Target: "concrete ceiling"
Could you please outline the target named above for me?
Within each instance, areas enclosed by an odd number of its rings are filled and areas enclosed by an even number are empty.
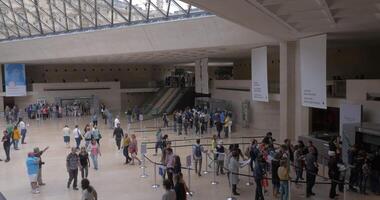
[[[256,47],[266,45],[276,44],[278,41],[271,37],[265,36],[247,28],[216,16],[210,16],[198,18],[134,26],[112,29],[69,34],[47,37],[36,38],[16,41],[0,42],[0,63],[50,64],[80,64],[84,63],[89,64],[105,63],[148,64],[173,64],[193,62],[197,59],[208,57],[211,60],[228,60],[249,57],[250,49]]]
[[[290,40],[316,34],[325,33],[340,34],[344,33],[349,34],[357,34],[358,32],[373,33],[380,33],[380,0],[232,0],[220,0],[216,1],[202,0],[183,0],[186,2],[191,3],[201,8],[212,12],[220,17],[228,19],[265,35],[269,35],[281,40]]]

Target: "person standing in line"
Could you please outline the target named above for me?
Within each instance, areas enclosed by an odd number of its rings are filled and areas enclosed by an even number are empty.
[[[91,143],[88,147],[88,151],[90,152],[90,156],[93,162],[94,169],[97,170],[98,170],[98,156],[101,156],[101,154],[99,146],[94,138],[91,142]]]
[[[78,125],[75,125],[75,128],[73,130],[73,135],[76,142],[76,147],[79,151],[80,144],[82,139],[82,136]]]
[[[202,153],[207,153],[207,152],[200,143],[200,139],[197,139],[196,142],[197,143],[193,145],[192,150],[193,159],[195,162],[195,173],[198,173],[198,176],[201,176],[202,166]]]
[[[124,135],[123,130],[120,126],[120,122],[119,125],[118,123],[115,129],[114,128],[113,136],[115,139],[116,145],[118,149],[119,151],[121,147],[121,139],[122,139]]]
[[[19,130],[17,126],[14,126],[12,138],[13,144],[13,146],[15,150],[19,150],[18,146],[20,138],[21,138],[21,135]]]
[[[41,186],[46,185],[42,180],[42,165],[46,164],[42,161],[42,157],[43,153],[44,153],[50,148],[48,147],[47,147],[41,151],[39,151],[41,150],[37,147],[33,149],[34,155],[36,157],[39,159],[39,169],[37,179],[38,185]]]
[[[162,132],[160,127],[158,130],[159,131],[157,131],[155,136],[156,136],[155,151],[154,157],[155,156],[157,155],[158,148],[160,148],[162,152]]]
[[[182,113],[180,110],[177,114],[177,124],[178,128],[177,126],[178,130],[178,135],[182,135],[182,121],[183,123],[182,119],[183,121],[182,117]]]
[[[330,189],[329,198],[334,199],[336,195],[336,188],[338,183],[339,177],[339,171],[337,159],[335,151],[332,151],[328,154],[330,155],[328,163],[328,175],[331,181],[331,185]]]
[[[18,125],[21,132],[21,144],[26,144],[25,139],[27,131],[25,122],[24,122],[22,118],[19,118],[19,121]]]
[[[165,190],[165,192],[162,197],[162,200],[177,200],[176,196],[176,192],[171,188],[173,187],[170,181],[166,179],[163,182],[163,186]]]
[[[99,129],[98,130],[97,125],[94,125],[92,131],[92,138],[96,140],[97,143],[100,147],[100,140],[102,137],[102,136]]]
[[[174,111],[173,114],[173,131],[176,132],[177,132],[177,111]]]
[[[134,135],[133,133],[131,136],[131,141],[129,147],[129,151],[132,157],[132,160],[131,165],[134,165],[134,160],[136,160],[140,163],[138,164],[141,165],[141,160],[137,157],[138,151],[138,143],[136,137],[135,133]]]
[[[96,191],[90,184],[89,180],[86,178],[81,180],[81,187],[83,191],[81,200],[97,200],[98,198],[97,192]]]
[[[66,160],[66,164],[67,172],[69,173],[69,177],[67,185],[67,188],[70,188],[71,183],[73,182],[73,190],[78,190],[77,186],[78,168],[80,165],[80,160],[78,155],[76,152],[77,149],[73,147],[71,150],[70,154],[67,156]]]
[[[227,113],[224,121],[224,126],[225,138],[228,138],[229,134],[230,128],[232,121],[229,115]]]
[[[168,120],[167,113],[164,113],[163,116],[163,123],[164,123],[163,127],[165,128],[169,127],[168,122]]]
[[[1,142],[3,142],[3,146],[6,156],[5,162],[9,162],[10,160],[10,153],[11,139],[10,135],[6,130],[4,131],[3,132],[3,136]]]
[[[283,158],[280,162],[280,166],[277,170],[277,174],[279,178],[280,182],[280,194],[281,192],[280,200],[288,200],[289,196],[289,182],[290,178],[289,173],[290,170],[288,164],[288,160],[284,159]]]
[[[167,148],[166,151],[166,157],[165,162],[166,170],[168,177],[168,178],[170,181],[173,186],[173,182],[174,184],[173,180],[174,166],[174,162],[175,162],[174,158],[175,154],[174,156],[173,151],[171,148]]]
[[[83,179],[88,177],[88,170],[90,166],[89,156],[87,152],[85,147],[81,147],[81,149],[79,155],[80,166],[81,174],[81,178]]]
[[[70,131],[71,131],[69,127],[67,126],[69,125],[65,125],[63,129],[62,130],[64,142],[66,144],[66,148],[69,148],[70,146]]]
[[[266,173],[264,169],[265,163],[265,161],[262,155],[259,155],[256,160],[254,174],[256,185],[256,189],[255,200],[264,200],[262,184],[263,178],[265,173]]]
[[[28,156],[26,160],[27,171],[31,185],[33,195],[34,194],[39,194],[40,192],[38,189],[37,178],[39,169],[38,168],[39,162],[40,162],[38,158],[33,155],[35,154],[31,152],[27,154],[29,155]]]
[[[129,151],[128,149],[131,141],[130,138],[129,139],[127,132],[124,136],[122,144],[124,145],[122,145],[123,151],[123,155],[124,155],[126,159],[125,164],[127,164],[132,160],[129,155]]]
[[[226,174],[224,172],[223,165],[224,167],[225,150],[224,146],[223,145],[223,141],[219,140],[221,141],[218,141],[218,145],[216,147],[216,159],[217,165],[216,174],[218,177],[219,173],[219,171],[222,175]]]
[[[308,150],[309,151],[305,158],[306,168],[306,197],[309,197],[316,194],[312,191],[312,190],[315,184],[316,176],[316,175],[318,172],[318,167],[317,160],[315,156],[315,151],[313,147],[309,147]]]
[[[232,154],[232,156],[229,163],[229,168],[228,168],[230,172],[229,174],[230,176],[229,180],[232,187],[232,191],[233,195],[240,195],[237,191],[237,185],[239,182],[239,174],[238,176],[240,164],[239,163],[239,154],[237,151],[233,151]]]
[[[185,200],[187,199],[186,188],[185,184],[181,181],[181,179],[180,174],[176,174],[174,177],[174,181],[175,183],[174,188],[176,195],[176,200]]]
[[[281,153],[280,152],[276,152],[278,153],[275,153],[274,157],[271,162],[272,176],[273,194],[274,197],[277,198],[278,198],[279,191],[281,186],[280,180],[281,180],[278,174],[278,170],[280,166]]]
[[[94,113],[92,116],[92,120],[93,126],[97,126],[98,124],[98,118],[97,113]]]

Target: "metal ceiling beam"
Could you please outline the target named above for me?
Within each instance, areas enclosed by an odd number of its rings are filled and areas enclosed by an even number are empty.
[[[264,6],[261,4],[256,0],[245,0],[246,2],[254,7],[255,7],[264,13],[268,15],[279,23],[283,25],[293,32],[295,33],[299,33],[299,31],[295,28],[289,24],[284,20],[280,18],[280,17],[273,13]]]
[[[17,13],[14,13],[17,15],[27,23],[35,29],[40,32],[40,29],[39,29],[31,23],[29,22],[28,18],[25,18]],[[38,19],[39,12],[38,11],[38,15],[36,15],[32,12],[25,8],[25,11],[35,18]],[[41,20],[41,23],[47,27],[51,30],[53,30],[52,28]],[[22,6],[22,4],[20,2],[16,1],[15,1],[18,5]],[[35,5],[34,2],[34,0],[31,0],[29,1]]]
[[[8,0],[9,5],[8,9],[10,9],[13,20],[12,20],[14,23],[15,24],[18,37],[20,37],[20,32],[18,27],[19,27],[16,20],[15,16],[15,12],[14,12],[11,0]],[[1,2],[5,5],[6,5],[3,1]]]
[[[151,5],[164,16],[166,16],[166,14],[152,2],[150,2]]]
[[[102,0],[106,5],[107,3],[107,7],[108,6],[121,17],[127,22],[130,22],[129,19],[128,19],[121,13],[113,6],[108,2],[106,0]]]
[[[83,28],[82,19],[82,15],[81,4],[81,0],[77,0],[78,2],[78,8],[79,20],[80,28],[82,29]]]
[[[42,22],[38,7],[38,1],[36,0],[34,0],[34,5],[36,12],[39,25],[41,35],[42,34],[43,34]]]
[[[327,4],[326,0],[315,0],[323,9],[324,13],[326,14],[328,18],[331,23],[335,24],[337,23],[334,17],[333,16],[328,4]]]
[[[24,5],[24,0],[21,0],[21,5],[23,9],[23,13],[24,13],[26,21],[29,21],[28,18],[26,11],[25,4]],[[29,36],[31,36],[31,31],[29,23],[27,23],[28,26]]]
[[[95,26],[95,23],[86,16],[82,14],[80,10],[73,5],[67,0],[63,0],[64,3],[65,1],[67,6],[68,5],[73,9],[77,11],[80,15],[81,16],[93,25]]]
[[[171,0],[169,0],[168,5],[166,16],[167,17],[169,17],[170,9],[171,4]]]
[[[2,15],[10,21],[10,22],[14,23],[15,26],[18,31],[14,32],[10,27],[9,30],[10,30],[16,35],[18,36],[16,37],[21,37],[19,30],[20,29],[24,31],[26,33],[28,33],[28,31],[23,28],[23,27],[19,25],[14,21],[12,21],[14,20],[6,15]]]
[[[1,18],[3,22],[4,28],[7,35],[7,38],[9,38],[9,33],[8,28],[5,21],[4,15],[0,6],[0,12]]]
[[[151,0],[148,0],[147,11],[147,20],[149,20],[150,16],[149,17],[150,13],[150,8]]]
[[[171,1],[175,4],[176,4],[177,7],[181,9],[180,10],[185,14],[187,13],[185,9],[183,8],[181,7],[183,6],[181,6],[174,0]]]
[[[53,7],[63,15],[64,15],[65,22],[65,26],[67,31],[69,30],[68,24],[68,20],[69,20],[79,28],[80,27],[79,24],[77,24],[74,20],[67,16],[66,7],[66,5],[64,1],[62,1],[63,5],[63,9],[64,9],[63,11],[53,4],[50,5]]]
[[[111,23],[111,21],[110,21],[103,15],[94,8],[96,7],[92,6],[89,2],[86,1],[88,0],[83,0],[83,2],[84,2],[91,8],[96,10],[96,17],[98,15],[99,15],[106,21],[109,23]],[[94,24],[97,25],[97,23]],[[96,4],[96,1],[95,2]]]
[[[129,3],[130,8],[129,9],[130,13],[129,11],[129,15],[131,15],[132,8],[133,9],[140,15],[144,18],[147,19],[147,16],[146,16],[142,13],[136,8],[132,5],[132,0],[124,0],[128,3]],[[130,21],[131,20],[131,16],[129,16]]]
[[[97,27],[98,23],[97,16],[98,11],[97,10],[97,0],[94,0],[94,16],[95,20],[94,18],[95,23],[95,27]]]
[[[49,15],[51,20],[52,26],[52,27],[54,30],[55,33],[55,20],[53,14],[51,3],[51,0],[47,0],[48,2],[49,10],[50,14]],[[64,25],[63,28],[65,28]]]
[[[25,30],[22,26],[18,25],[18,23],[7,16],[8,15],[3,14],[4,18],[5,17],[15,24],[16,28],[16,34],[19,38],[20,36],[19,28],[20,29],[21,29],[27,33],[27,34],[31,33],[29,31]],[[24,21],[30,26],[37,30],[38,31],[40,30],[32,24],[22,16],[21,15],[17,13],[13,13],[13,14],[18,16],[18,17]],[[10,10],[11,10],[11,7],[1,0],[0,0],[0,4],[1,3]]]

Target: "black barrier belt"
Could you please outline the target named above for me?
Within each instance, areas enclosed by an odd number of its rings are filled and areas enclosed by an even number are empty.
[[[190,141],[200,139],[212,139],[212,137],[204,137],[200,138],[194,138],[182,139],[168,140],[172,142],[177,141],[175,142],[182,141]],[[243,137],[232,137],[228,139],[243,139],[241,138],[248,139],[263,138],[265,137],[263,136],[247,136]],[[143,143],[146,144],[154,144],[158,141],[149,141],[145,142],[141,142]],[[250,142],[249,144],[251,144]]]
[[[161,163],[158,163],[153,161],[145,155],[143,155],[147,160],[153,164],[160,166],[165,166],[165,167],[167,166]],[[181,169],[194,170],[194,169],[186,167],[182,167],[181,165]]]
[[[190,144],[188,145],[182,145],[174,146],[170,146],[170,148],[185,147],[195,146],[193,145],[195,144]],[[223,143],[223,145],[227,145],[242,144],[252,144],[250,143]],[[202,146],[211,146],[211,144],[199,144]],[[146,149],[155,149],[155,147],[149,147]]]

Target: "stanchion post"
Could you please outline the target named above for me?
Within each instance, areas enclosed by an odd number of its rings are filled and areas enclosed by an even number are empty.
[[[203,171],[203,175],[204,173],[205,175],[209,173],[208,170],[208,162],[207,153],[204,155],[206,155],[205,158],[206,162],[205,163],[205,171]]]
[[[252,167],[248,166],[248,171],[250,176],[248,178],[248,183],[247,181],[246,186],[250,186],[254,184],[251,180],[251,175],[252,173],[251,168]]]
[[[216,181],[216,168],[215,161],[214,159],[213,166],[214,170],[213,175],[213,181],[211,181],[212,186],[213,185],[217,185],[219,182]]]
[[[192,162],[192,156],[190,155],[189,154],[186,158],[186,163],[188,170],[188,187],[189,191],[186,193],[191,196],[192,196],[194,192],[191,191],[191,175],[190,177]]]
[[[157,166],[155,162],[154,164],[154,184],[152,186],[153,189],[155,189],[159,188],[159,185],[157,183]]]
[[[230,196],[226,198],[228,199],[226,200],[237,200],[235,199],[237,198],[233,197],[232,190],[231,175],[232,172],[228,172],[228,174],[229,178],[228,178],[230,190]]]
[[[146,173],[145,158],[143,154],[142,155],[142,160],[143,166],[139,167],[142,169],[142,173],[140,177],[143,178],[147,178],[148,176]]]

